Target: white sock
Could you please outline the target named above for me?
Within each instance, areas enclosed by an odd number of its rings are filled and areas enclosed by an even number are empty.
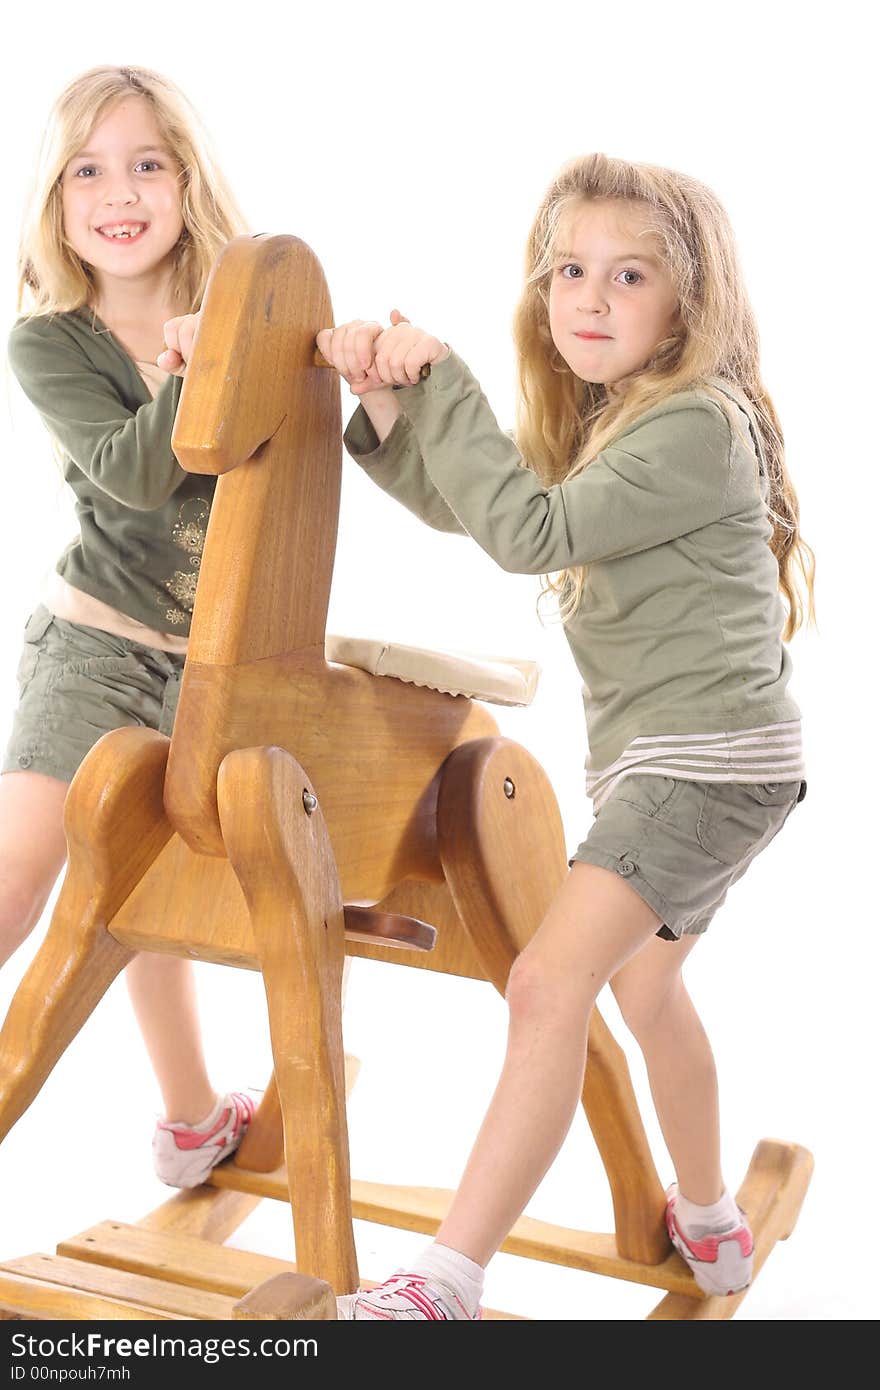
[[[451,1289],[461,1301],[471,1317],[475,1317],[478,1309],[483,1287],[484,1269],[469,1258],[447,1246],[434,1242],[408,1267],[410,1272],[423,1275],[430,1281],[435,1280]]]
[[[228,1100],[228,1096],[220,1096],[212,1109],[205,1118],[195,1123],[180,1120],[172,1121],[167,1120],[163,1123],[184,1127],[195,1132],[207,1131],[219,1118]]]
[[[741,1218],[736,1202],[725,1188],[720,1199],[713,1204],[705,1205],[696,1204],[679,1193],[675,1208],[676,1218],[686,1235],[692,1239],[699,1239],[708,1234],[716,1235],[732,1229],[740,1224]]]

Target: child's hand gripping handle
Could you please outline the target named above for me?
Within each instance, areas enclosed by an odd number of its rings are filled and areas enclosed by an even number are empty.
[[[313,362],[315,366],[323,368],[333,368],[333,364],[326,359],[320,351],[316,348],[313,355]],[[431,374],[431,363],[424,363],[420,369],[419,374],[421,380],[425,380],[429,378]]]
[[[166,347],[157,359],[157,365],[171,374],[183,377],[192,353],[194,341],[201,317],[200,313],[196,313],[177,317],[167,321],[164,325],[163,331]]]
[[[429,376],[433,364],[444,359],[449,351],[447,345],[413,325],[397,310],[392,310],[389,328],[377,322],[356,320],[333,329],[322,329],[317,336],[316,362],[320,365],[319,356],[341,374],[356,396],[363,396],[369,393],[415,384]]]

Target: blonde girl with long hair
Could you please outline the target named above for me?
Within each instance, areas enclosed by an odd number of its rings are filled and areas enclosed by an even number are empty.
[[[710,1043],[682,981],[681,969],[733,884],[779,831],[805,793],[799,710],[787,690],[792,663],[784,643],[812,610],[813,557],[799,535],[797,501],[786,471],[781,426],[760,377],[757,336],[725,212],[707,187],[673,171],[593,155],[567,164],[546,192],[529,237],[525,286],[515,321],[521,393],[516,445],[502,432],[469,369],[446,344],[393,312],[391,326],[358,321],[318,334],[318,345],[362,402],[346,431],[347,448],[377,483],[438,529],[469,533],[505,570],[548,575],[584,687],[594,820],[544,921],[513,967],[508,981],[509,1039],[502,1074],[448,1215],[425,1255],[376,1289],[339,1299],[340,1316],[356,1319],[466,1319],[478,1316],[484,1269],[525,1206],[563,1143],[581,1093],[591,1009],[607,981],[645,1057],[655,1106],[676,1177],[667,1195],[669,1237],[708,1294],[736,1293],[752,1279],[753,1240],[747,1219],[726,1188],[721,1167],[717,1079]]]
[[[213,261],[229,238],[244,230],[243,220],[186,99],[168,80],[144,68],[98,67],[70,82],[51,112],[20,244],[20,318],[10,334],[10,366],[51,434],[76,502],[79,534],[63,554],[27,624],[19,674],[20,698],[0,778],[0,961],[5,961],[37,923],[67,854],[61,814],[69,783],[85,755],[103,733],[129,724],[170,731],[176,706],[199,564],[215,480],[184,473],[171,452],[171,433],[181,382],[156,366],[166,320],[198,308]],[[217,1094],[209,1079],[202,1050],[191,964],[173,957],[144,953],[126,971],[132,1001],[158,1078],[166,1114],[154,1130],[153,1151],[157,1176],[173,1186],[194,1186],[241,1141],[254,1107],[245,1093]]]

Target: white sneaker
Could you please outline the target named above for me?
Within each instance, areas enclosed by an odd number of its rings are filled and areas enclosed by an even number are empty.
[[[395,1275],[374,1289],[337,1297],[337,1313],[340,1320],[372,1319],[377,1320],[478,1320],[483,1316],[480,1307],[473,1317],[452,1290],[436,1283],[429,1283],[424,1276],[398,1271]]]
[[[666,1223],[671,1242],[691,1270],[699,1287],[708,1295],[725,1296],[742,1291],[751,1283],[753,1268],[753,1238],[744,1213],[738,1208],[741,1220],[724,1228],[715,1228],[686,1233],[679,1224],[675,1214],[678,1197],[677,1185],[673,1184],[667,1191]]]
[[[222,1096],[206,1119],[196,1125],[162,1120],[157,1123],[152,1143],[154,1170],[163,1183],[178,1188],[191,1188],[203,1183],[216,1165],[235,1151],[245,1134],[255,1112],[255,1102],[246,1093],[234,1092]]]

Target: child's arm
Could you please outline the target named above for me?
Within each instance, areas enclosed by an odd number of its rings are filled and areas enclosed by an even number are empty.
[[[112,383],[104,376],[57,319],[31,318],[18,323],[9,339],[9,361],[20,384],[63,451],[103,491],[121,503],[142,511],[160,508],[187,476],[171,452],[170,439],[182,383],[170,377],[160,388],[155,398],[134,411],[127,409]]]
[[[524,463],[513,442],[500,428],[479,386],[461,360],[453,354],[433,364],[430,379],[398,392],[398,399],[418,445],[425,474],[469,533],[506,571],[541,574],[646,550],[697,529],[740,509],[745,499],[739,490],[731,488],[732,431],[726,415],[715,403],[697,392],[683,392],[647,413],[575,478],[547,489]],[[373,369],[379,380],[401,382],[399,348],[406,350],[406,371],[411,381],[423,360],[432,360],[437,340],[409,326],[393,326],[376,339]]]
[[[398,409],[394,425],[380,442],[377,431],[367,412],[367,396],[362,402],[363,409],[359,409],[352,418],[343,436],[345,446],[351,456],[375,483],[433,529],[455,534],[466,534],[466,530],[432,481],[425,468],[419,444],[409,420]]]
[[[425,361],[435,362],[448,355],[449,348],[435,339],[421,351],[422,359],[411,376],[407,364],[408,342],[425,338],[395,309],[391,316],[392,326],[408,325],[410,334],[401,326],[394,361],[383,359],[383,367],[389,380],[383,382],[374,363],[374,345],[386,331],[376,322],[355,321],[332,330],[322,330],[317,336],[317,346],[326,360],[340,372],[362,404],[345,430],[344,441],[347,450],[376,483],[434,529],[463,535],[465,529],[425,471],[419,447],[410,423],[402,413],[393,385],[419,380],[420,369]]]

